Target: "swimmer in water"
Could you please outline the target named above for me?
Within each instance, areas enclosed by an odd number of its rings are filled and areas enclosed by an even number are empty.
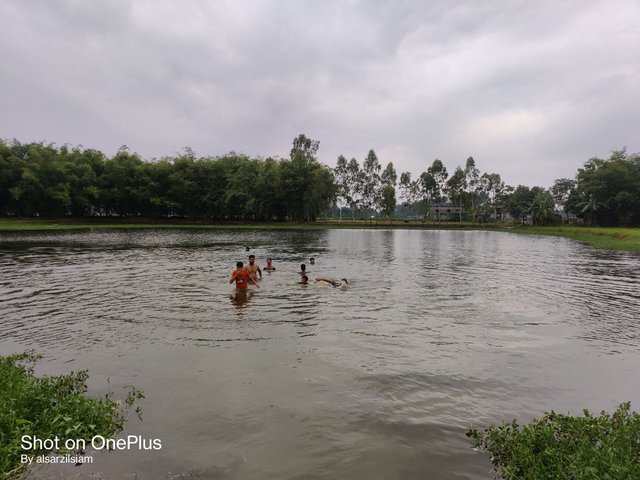
[[[236,284],[236,289],[243,290],[247,289],[247,284],[250,280],[256,287],[260,288],[256,281],[252,278],[247,270],[244,269],[243,262],[239,261],[236,265],[237,269],[231,272],[231,277],[229,283],[231,284],[235,282]]]
[[[302,275],[301,277],[301,281],[299,282],[298,283],[302,285],[307,285],[308,283],[308,279],[307,275]]]
[[[267,263],[264,269],[266,271],[274,271],[276,270],[275,266],[272,265],[272,259],[268,257],[266,261]]]
[[[315,265],[315,257],[311,257],[310,259],[310,263],[311,265]]]
[[[300,270],[301,269],[299,273],[302,275],[306,275],[306,266],[305,264],[301,264],[300,266]]]
[[[323,282],[327,283],[331,285],[335,288],[342,286],[343,283],[347,285],[348,285],[348,281],[346,278],[342,278],[341,281],[338,281],[333,279],[321,277],[315,278],[315,282]]]
[[[259,274],[260,280],[262,280],[262,271],[259,266],[255,263],[255,255],[251,254],[250,256],[249,254],[249,264],[245,267],[244,267],[248,272],[250,276],[253,280],[258,280],[257,275],[255,274]]]

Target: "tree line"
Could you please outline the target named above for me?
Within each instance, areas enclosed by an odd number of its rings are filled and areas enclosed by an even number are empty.
[[[337,203],[341,214],[344,208],[353,218],[366,216],[374,210],[387,216],[399,211],[404,216],[420,216],[434,220],[433,207],[455,206],[460,220],[484,222],[502,217],[507,213],[524,223],[528,218],[535,224],[544,224],[555,219],[567,221],[571,218],[582,218],[588,225],[625,226],[640,226],[640,154],[628,154],[624,148],[611,153],[609,159],[591,158],[579,169],[574,178],[562,178],[555,180],[552,188],[506,185],[498,173],[481,172],[472,156],[461,166],[457,166],[451,175],[441,160],[435,159],[429,167],[415,179],[410,172],[402,172],[398,178],[392,162],[383,170],[374,151],[370,151],[361,166],[355,158],[348,161],[341,155],[334,170]],[[396,187],[400,201],[396,207]]]
[[[506,185],[498,173],[481,172],[472,156],[450,174],[443,162],[437,158],[415,179],[410,172],[397,173],[391,161],[383,168],[374,150],[370,150],[362,162],[340,155],[333,170],[317,161],[319,142],[302,134],[294,139],[289,158],[253,158],[232,152],[222,156],[197,158],[188,147],[182,154],[147,163],[123,145],[111,159],[97,150],[0,140],[0,215],[29,216],[123,216],[207,218],[216,220],[313,221],[324,212],[361,218],[371,215],[420,217],[434,220],[433,209],[441,205],[456,206],[459,221],[488,221],[508,213],[516,219],[543,225],[559,213],[564,219],[581,218],[590,225],[640,226],[640,155],[615,150],[608,159],[592,158],[571,178],[558,178],[551,188]]]
[[[301,135],[294,139],[289,159],[253,158],[232,152],[223,156],[199,158],[188,148],[180,155],[147,162],[124,146],[110,159],[98,150],[64,146],[58,148],[40,143],[0,142],[0,214],[20,216],[123,216],[207,218],[221,220],[277,220],[314,221],[320,213],[330,206],[335,196],[333,171],[317,161],[318,142]]]

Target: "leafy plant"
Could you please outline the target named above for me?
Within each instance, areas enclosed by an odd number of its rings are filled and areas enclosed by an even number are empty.
[[[474,448],[484,450],[490,453],[495,472],[505,480],[630,480],[640,478],[640,414],[630,411],[630,403],[623,403],[611,416],[604,411],[597,417],[584,410],[584,416],[571,416],[551,412],[521,428],[515,420],[498,426],[492,426],[482,431],[471,427],[466,435],[475,441]]]
[[[36,436],[41,439],[83,439],[89,441],[93,436],[100,435],[106,438],[114,436],[124,428],[130,406],[140,415],[139,405],[133,406],[143,396],[142,392],[130,386],[125,403],[128,407],[123,407],[110,393],[100,398],[91,398],[86,395],[88,374],[86,370],[58,376],[48,376],[36,377],[33,372],[36,361],[41,357],[32,353],[27,352],[22,354],[0,357],[0,480],[22,471],[19,455],[28,453],[22,450],[22,440],[23,435]],[[28,451],[29,455],[37,455],[47,452],[38,449]]]

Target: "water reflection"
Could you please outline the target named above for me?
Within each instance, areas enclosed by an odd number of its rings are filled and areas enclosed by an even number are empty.
[[[0,236],[0,349],[33,348],[47,354],[47,369],[69,369],[65,361],[89,370],[96,383],[109,377],[111,388],[138,382],[148,398],[143,424],[130,423],[127,431],[163,439],[165,461],[123,453],[101,456],[94,469],[115,478],[136,473],[139,478],[165,478],[168,472],[213,472],[221,478],[458,478],[485,479],[489,461],[471,451],[463,431],[469,423],[484,424],[512,417],[526,420],[546,410],[610,409],[620,402],[640,397],[640,384],[631,381],[640,365],[640,258],[632,255],[601,252],[564,239],[515,236],[504,233],[396,230],[246,231],[145,231],[15,234]],[[259,290],[236,291],[228,281],[233,264],[247,257],[246,244],[262,266],[269,256],[278,270],[265,274]],[[349,278],[349,288],[334,288],[313,282],[314,277]],[[298,285],[301,262],[308,265],[310,285]]]
[[[247,289],[236,289],[236,291],[230,296],[231,302],[236,308],[241,309],[246,308],[248,303],[250,299],[254,292]]]

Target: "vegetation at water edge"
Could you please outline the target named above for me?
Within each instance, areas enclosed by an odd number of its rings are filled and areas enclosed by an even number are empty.
[[[7,356],[0,356],[0,479],[10,478],[18,475],[24,471],[24,466],[20,461],[20,454],[36,455],[56,452],[47,452],[37,449],[26,452],[22,448],[22,440],[23,435],[36,436],[41,439],[85,439],[88,443],[93,436],[100,435],[106,438],[111,438],[124,428],[129,408],[134,408],[139,415],[140,409],[135,404],[143,396],[142,392],[131,388],[127,395],[124,408],[110,393],[100,398],[93,398],[86,395],[88,374],[86,370],[55,376],[35,376],[34,371],[35,362],[41,357],[28,353]]]
[[[492,426],[482,431],[472,427],[466,435],[475,441],[474,448],[489,452],[496,473],[504,480],[631,480],[640,478],[640,414],[630,411],[630,403],[624,403],[611,415],[603,411],[598,417],[585,410],[583,416],[564,415],[551,412],[525,426],[519,426],[515,420],[498,426]]]
[[[221,156],[197,158],[191,149],[185,148],[184,154],[145,161],[123,145],[111,159],[97,150],[40,143],[23,144],[18,141],[0,141],[0,217],[148,218],[259,222],[312,222],[322,216],[349,217],[353,220],[378,216],[388,220],[397,218],[484,223],[507,218],[537,225],[573,221],[595,226],[640,226],[640,154],[628,154],[624,149],[613,151],[608,159],[592,158],[571,178],[558,178],[550,188],[507,185],[498,172],[481,172],[472,156],[451,171],[437,158],[416,178],[409,172],[397,172],[391,161],[384,167],[374,150],[370,150],[362,161],[340,155],[334,169],[320,163],[317,157],[319,142],[302,134],[294,139],[289,158],[253,158],[233,152]]]

